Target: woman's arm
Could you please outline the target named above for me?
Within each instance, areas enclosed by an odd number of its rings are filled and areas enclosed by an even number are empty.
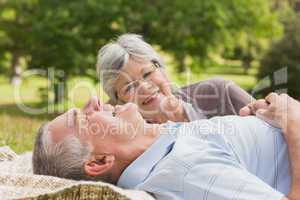
[[[250,103],[256,100],[248,93],[247,92],[232,81],[225,81],[224,83],[226,92],[229,100],[231,103],[234,109],[236,115],[238,115],[241,108]]]
[[[211,79],[192,84],[181,88],[178,94],[182,97],[183,100],[193,104],[197,108],[201,109],[207,117],[219,116],[224,115],[237,115],[240,109],[255,99],[232,81],[225,80],[221,78],[214,78]]]

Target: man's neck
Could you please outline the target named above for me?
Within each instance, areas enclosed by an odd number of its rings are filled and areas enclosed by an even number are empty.
[[[123,171],[133,162],[141,155],[158,139],[161,134],[162,128],[161,129],[162,126],[158,124],[150,124],[145,122],[143,129],[139,134],[136,134],[132,140],[122,147],[122,150],[118,159],[117,157],[117,163],[116,168],[113,173],[115,178],[116,177],[120,177]]]
[[[161,133],[161,125],[157,124],[153,124],[147,123],[145,122],[143,127],[135,137],[129,143],[127,148],[131,151],[128,153],[132,160],[130,161],[133,161],[143,153],[157,140]]]

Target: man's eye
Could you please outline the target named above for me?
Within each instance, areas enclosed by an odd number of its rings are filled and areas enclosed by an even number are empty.
[[[75,126],[77,119],[77,110],[74,109],[72,113],[73,117],[73,120],[72,120]]]
[[[67,126],[69,127],[73,127],[76,123],[76,113],[77,115],[76,110],[77,109],[73,109],[67,112]]]

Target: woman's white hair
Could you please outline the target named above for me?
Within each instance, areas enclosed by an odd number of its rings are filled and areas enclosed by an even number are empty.
[[[152,46],[143,40],[142,36],[135,34],[124,34],[116,38],[118,39],[107,44],[100,49],[98,53],[97,62],[97,69],[100,80],[104,90],[110,98],[113,103],[117,103],[116,90],[115,92],[114,83],[120,72],[120,69],[128,62],[129,58],[133,57],[143,59],[154,62],[159,66],[163,68],[164,64],[162,59],[159,55],[153,48]]]

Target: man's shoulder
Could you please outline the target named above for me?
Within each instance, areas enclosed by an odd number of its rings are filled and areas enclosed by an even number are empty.
[[[171,153],[178,161],[178,163],[183,163],[184,166],[187,167],[193,166],[204,163],[207,161],[213,162],[219,160],[225,155],[229,157],[234,157],[232,150],[228,144],[226,138],[225,134],[231,134],[233,130],[227,127],[231,125],[226,124],[222,118],[218,118],[221,120],[212,120],[204,119],[182,124],[178,130],[177,139],[175,143]]]
[[[187,174],[190,169],[182,161],[178,156],[173,153],[172,153],[160,160],[158,164],[153,169],[149,175],[143,182],[139,184],[136,188],[137,189],[145,190],[152,193],[163,193],[169,191],[183,191],[183,183],[185,175]]]

